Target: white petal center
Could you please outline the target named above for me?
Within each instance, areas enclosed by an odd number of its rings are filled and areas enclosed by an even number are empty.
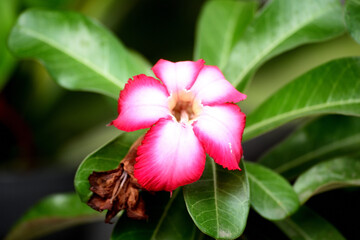
[[[186,123],[191,123],[196,120],[196,119],[202,111],[203,105],[202,105],[200,100],[196,99],[194,94],[190,91],[186,90],[181,90],[176,93],[172,93],[169,98],[169,102],[168,103],[169,109],[173,117],[177,122]]]

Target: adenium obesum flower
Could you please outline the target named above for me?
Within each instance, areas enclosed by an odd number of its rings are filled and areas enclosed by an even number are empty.
[[[245,115],[235,103],[245,99],[245,95],[236,90],[225,78],[217,66],[206,66],[204,60],[178,62],[174,63],[166,60],[159,60],[152,69],[157,79],[141,74],[130,79],[121,93],[118,102],[118,118],[111,123],[120,130],[127,131],[133,131],[146,128],[151,128],[145,135],[141,145],[138,149],[134,174],[140,185],[150,191],[172,191],[178,187],[197,181],[201,176],[205,166],[206,153],[213,158],[215,162],[230,170],[240,170],[239,164],[242,153],[241,141],[245,123]]]

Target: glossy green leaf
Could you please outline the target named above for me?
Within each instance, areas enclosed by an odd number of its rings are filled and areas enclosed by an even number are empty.
[[[80,197],[83,202],[87,202],[90,197],[91,197],[92,193],[89,188],[90,186],[88,178],[93,171],[106,171],[117,168],[120,162],[125,156],[131,146],[144,132],[142,129],[138,131],[129,133],[124,133],[97,150],[86,158],[83,161],[78,168],[75,177],[74,183],[76,191]]]
[[[201,58],[205,60],[207,65],[215,65],[222,69],[223,69],[229,57],[232,48],[245,30],[247,26],[251,21],[255,12],[256,5],[256,1],[239,1],[235,0],[225,1],[220,1],[208,1],[203,7],[198,24],[196,36],[194,59],[196,60]]]
[[[300,200],[302,204],[306,202],[312,196],[323,192],[338,188],[353,186],[360,186],[360,159],[340,158],[320,163],[311,168],[300,176],[296,181],[294,185],[294,189],[298,195]]]
[[[225,75],[240,91],[244,90],[253,74],[260,65],[270,58],[302,44],[326,40],[339,35],[344,32],[344,28],[341,3],[337,0],[320,0],[316,1],[310,0],[274,0],[268,3],[268,4],[260,15],[252,22],[243,35],[240,41],[236,44],[231,53],[228,64],[225,68]]]
[[[39,237],[71,226],[103,220],[105,216],[88,207],[86,204],[82,203],[76,194],[56,194],[47,197],[42,200],[31,208],[19,221],[11,230],[8,234],[5,239],[8,240],[31,239]]]
[[[295,214],[288,218],[284,220],[280,221],[275,221],[274,223],[292,240],[346,240],[337,229],[324,219],[318,215],[310,209],[302,206]]]
[[[146,73],[150,70],[148,63],[141,58],[129,52],[116,37],[97,22],[91,19],[76,13],[56,11],[32,9],[25,12],[20,16],[9,37],[9,45],[14,54],[21,58],[35,58],[42,62],[56,81],[63,87],[74,90],[92,91],[102,93],[112,97],[117,98],[121,89],[122,89],[129,78],[137,74]]]
[[[299,207],[299,200],[297,195],[289,183],[281,176],[271,170],[260,165],[259,164],[247,162],[246,164],[247,174],[250,186],[250,198],[251,206],[263,217],[270,220],[280,220],[294,213]]]
[[[268,99],[247,117],[247,125],[244,132],[244,139],[249,139],[259,135],[297,118],[318,114],[333,113],[348,115],[360,115],[360,58],[345,58],[343,59],[335,60],[320,66],[299,77],[283,87]]]
[[[360,56],[360,44],[356,43],[347,33],[341,36],[324,42],[308,44],[304,45],[273,58],[263,64],[255,74],[253,79],[246,90],[247,97],[246,102],[241,105],[243,112],[250,112],[253,110],[280,88],[292,80],[316,67],[336,59],[355,56]]]
[[[340,156],[344,156],[360,152],[360,118],[338,115],[329,115],[317,119],[301,127],[261,158],[259,162],[288,178],[293,178],[320,161]]]
[[[0,1],[0,23],[1,21],[0,28],[0,70],[0,89],[2,88],[8,79],[8,76],[11,71],[13,67],[15,62],[13,57],[10,53],[7,48],[7,39],[12,25],[15,20],[16,10],[17,5],[16,1]]]
[[[239,237],[243,232],[246,225],[250,202],[249,187],[246,171],[242,161],[240,165],[243,171],[230,171],[217,164],[210,158],[208,158],[206,164],[204,172],[200,180],[184,187],[184,196],[188,212],[198,228],[206,234],[217,239],[233,239]]]
[[[125,239],[128,240],[162,240],[160,239],[166,240],[170,239],[177,240],[190,240],[197,239],[196,237],[199,233],[192,221],[186,210],[184,199],[181,193],[181,189],[176,189],[171,198],[168,192],[159,192],[154,196],[145,196],[146,207],[149,218],[148,221],[143,221],[133,220],[123,217],[118,221],[112,235],[111,240]]]
[[[345,22],[349,32],[353,39],[359,43],[360,43],[360,1],[358,0],[347,0],[346,2],[345,15]]]

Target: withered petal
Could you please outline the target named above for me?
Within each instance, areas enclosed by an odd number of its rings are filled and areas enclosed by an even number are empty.
[[[127,216],[132,219],[139,220],[147,220],[148,218],[148,217],[145,212],[145,204],[144,200],[140,197],[137,206],[133,208],[128,208],[127,211]]]
[[[87,204],[94,209],[98,211],[108,210],[106,215],[105,222],[107,223],[111,223],[111,219],[116,216],[119,211],[126,209],[128,217],[135,219],[147,219],[147,215],[145,213],[145,203],[139,196],[139,190],[141,187],[134,176],[134,165],[136,161],[137,151],[137,147],[140,145],[143,138],[141,137],[133,144],[128,153],[118,166],[118,168],[112,170],[99,172],[93,172],[89,177],[90,189],[93,193]]]
[[[123,172],[123,168],[122,167],[118,167],[118,168],[113,170],[100,172],[94,172],[89,176],[90,190],[99,196],[108,198],[112,196],[113,192],[113,190],[115,186]]]
[[[113,205],[110,200],[111,199],[105,199],[99,196],[100,195],[93,194],[92,196],[87,203],[90,207],[96,210],[101,212],[101,211],[112,208],[112,204]]]

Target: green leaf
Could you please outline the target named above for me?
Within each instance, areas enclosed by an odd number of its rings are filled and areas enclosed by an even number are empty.
[[[273,58],[262,65],[255,74],[254,77],[246,90],[247,97],[245,104],[241,104],[242,110],[245,112],[249,112],[255,108],[280,88],[290,81],[314,68],[332,60],[347,57],[360,56],[360,45],[353,40],[350,35],[345,34],[341,36],[325,42],[315,43],[304,45]]]
[[[38,238],[38,237],[76,225],[86,223],[103,220],[104,216],[90,208],[86,204],[82,203],[77,195],[72,193],[70,194],[57,194],[49,196],[45,198],[31,208],[19,221],[11,230],[5,239],[7,240],[28,239]]]
[[[247,125],[244,132],[244,139],[249,139],[259,135],[297,118],[318,114],[334,113],[348,115],[360,115],[360,58],[345,58],[343,59],[335,60],[320,66],[299,77],[283,87],[268,99],[247,117]]]
[[[144,240],[148,239],[155,240],[167,239],[180,240],[182,239],[187,240],[195,239],[198,233],[196,227],[193,223],[186,210],[184,200],[181,193],[181,188],[174,191],[172,198],[171,199],[169,193],[159,192],[154,196],[147,195],[145,200],[146,202],[146,207],[149,217],[148,221],[143,221],[133,220],[123,217],[117,222],[112,235],[111,240],[123,239],[132,240]]]
[[[293,178],[317,163],[323,160],[327,160],[331,158],[353,154],[359,152],[360,138],[360,118],[338,115],[327,115],[319,118],[299,128],[281,143],[271,150],[259,160],[260,163],[270,168],[288,178]]]
[[[294,185],[294,189],[298,195],[300,200],[302,204],[306,202],[312,196],[323,192],[338,188],[353,186],[360,186],[360,159],[340,158],[320,163],[316,165],[298,177]]]
[[[345,22],[350,33],[354,40],[360,43],[360,1],[358,0],[347,0],[346,2],[345,15]]]
[[[93,171],[106,171],[117,168],[121,160],[124,158],[132,144],[144,133],[144,130],[139,130],[139,131],[128,133],[124,133],[97,150],[86,158],[84,160],[80,165],[77,170],[75,177],[74,183],[77,194],[78,194],[83,202],[87,202],[93,193],[89,190],[90,186],[88,178]]]
[[[337,229],[324,219],[318,215],[310,209],[303,206],[296,213],[289,218],[281,221],[275,221],[274,223],[292,240],[329,240],[327,239],[336,240],[346,240]]]
[[[9,37],[9,45],[14,54],[21,58],[35,58],[42,62],[56,81],[63,87],[73,90],[80,90],[98,92],[112,97],[117,98],[121,89],[122,89],[129,78],[137,74],[149,72],[150,68],[147,62],[131,53],[126,49],[117,38],[96,21],[76,13],[56,11],[32,9],[25,12],[20,16]]]
[[[208,65],[216,65],[221,69],[223,69],[229,57],[232,48],[245,30],[247,26],[251,21],[255,12],[256,5],[256,1],[240,1],[233,0],[229,1],[208,1],[203,8],[199,18],[196,36],[194,59],[204,59]]]
[[[258,164],[246,162],[247,175],[249,180],[250,186],[250,198],[251,206],[262,216],[267,219],[272,220],[280,220],[294,213],[299,207],[299,200],[297,195],[289,183],[282,177],[273,171]]]
[[[268,4],[260,15],[252,22],[243,35],[240,41],[236,44],[231,53],[228,64],[225,69],[225,75],[240,91],[244,90],[253,74],[260,65],[272,57],[303,44],[313,42],[323,41],[339,35],[344,32],[344,28],[341,3],[337,0],[320,0],[316,1],[310,0],[274,0],[268,3]]]
[[[15,62],[13,57],[8,50],[7,47],[6,41],[12,25],[15,20],[17,4],[16,1],[0,1],[0,23],[1,21],[0,28],[0,69],[0,88],[1,90],[8,79],[8,75],[9,75],[13,67]]]
[[[200,180],[184,187],[184,196],[188,212],[198,228],[206,234],[217,239],[233,239],[239,237],[243,232],[246,225],[249,208],[249,186],[244,165],[242,160],[240,167],[244,170],[240,171],[230,171],[217,164],[209,157],[206,163],[204,172]]]

